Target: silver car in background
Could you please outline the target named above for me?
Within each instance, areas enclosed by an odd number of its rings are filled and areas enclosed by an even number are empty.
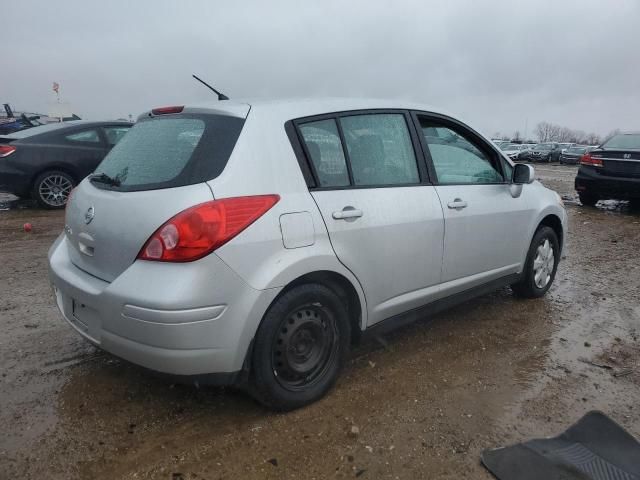
[[[506,155],[512,160],[518,159],[522,153],[531,150],[532,145],[526,144],[509,144],[501,147],[502,152]]]
[[[257,400],[275,409],[290,410],[317,400],[332,387],[353,343],[365,333],[386,330],[472,297],[508,285],[521,297],[541,297],[552,284],[566,236],[566,214],[559,196],[536,181],[531,165],[514,165],[489,140],[457,119],[425,106],[410,103],[342,99],[238,103],[228,101],[189,107],[165,107],[146,112],[91,176],[78,184],[67,206],[64,231],[49,251],[50,276],[58,307],[69,324],[91,343],[117,356],[155,371],[245,387]]]

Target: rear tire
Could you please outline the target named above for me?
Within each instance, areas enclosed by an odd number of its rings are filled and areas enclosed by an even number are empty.
[[[585,192],[579,192],[578,195],[581,203],[586,206],[593,207],[596,205],[599,200],[598,197],[592,194]]]
[[[65,207],[68,197],[75,185],[75,180],[68,174],[61,171],[51,170],[40,174],[36,179],[33,185],[32,196],[42,208],[49,209],[61,209]]]
[[[249,391],[259,402],[275,410],[286,411],[302,407],[322,398],[333,386],[348,355],[350,342],[350,326],[346,307],[337,294],[325,286],[318,284],[305,284],[293,288],[276,300],[266,313],[255,336],[251,365]]]
[[[511,286],[515,295],[525,298],[538,298],[544,295],[549,289],[555,277],[559,260],[559,243],[558,238],[554,230],[547,226],[541,226],[537,231],[532,240],[527,256],[521,280]]]

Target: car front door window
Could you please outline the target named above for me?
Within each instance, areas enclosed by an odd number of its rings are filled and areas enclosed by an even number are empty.
[[[437,178],[439,184],[473,184],[502,183],[504,179],[500,167],[493,163],[488,155],[469,140],[452,129],[448,127],[431,122],[423,120],[421,126],[425,142],[428,147]]]

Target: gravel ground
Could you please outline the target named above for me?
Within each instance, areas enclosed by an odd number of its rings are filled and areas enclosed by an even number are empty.
[[[55,309],[46,273],[46,251],[63,226],[63,213],[39,210],[0,194],[0,425],[0,478],[67,479],[161,478],[165,479],[344,478],[378,479],[427,478],[492,478],[479,463],[480,451],[530,438],[558,434],[592,408],[604,411],[640,438],[640,215],[622,202],[609,202],[596,208],[584,208],[576,202],[572,186],[575,168],[550,165],[535,168],[540,181],[564,195],[570,218],[570,234],[555,284],[545,299],[517,301],[507,288],[471,302],[358,347],[334,390],[323,400],[307,408],[287,414],[270,413],[243,394],[232,390],[175,385],[91,347],[66,326]],[[22,232],[25,221],[34,224],[32,233]]]

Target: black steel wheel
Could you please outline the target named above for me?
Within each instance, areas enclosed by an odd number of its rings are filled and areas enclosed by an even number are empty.
[[[294,391],[305,388],[321,377],[337,353],[338,345],[336,341],[338,334],[335,318],[322,307],[311,304],[303,306],[282,321],[272,348],[272,366],[277,380],[283,387]]]
[[[307,284],[292,288],[275,301],[266,314],[255,337],[250,378],[250,391],[261,403],[278,410],[291,410],[311,403],[322,397],[335,382],[348,353],[350,340],[350,331],[346,307],[335,292],[323,285]]]

